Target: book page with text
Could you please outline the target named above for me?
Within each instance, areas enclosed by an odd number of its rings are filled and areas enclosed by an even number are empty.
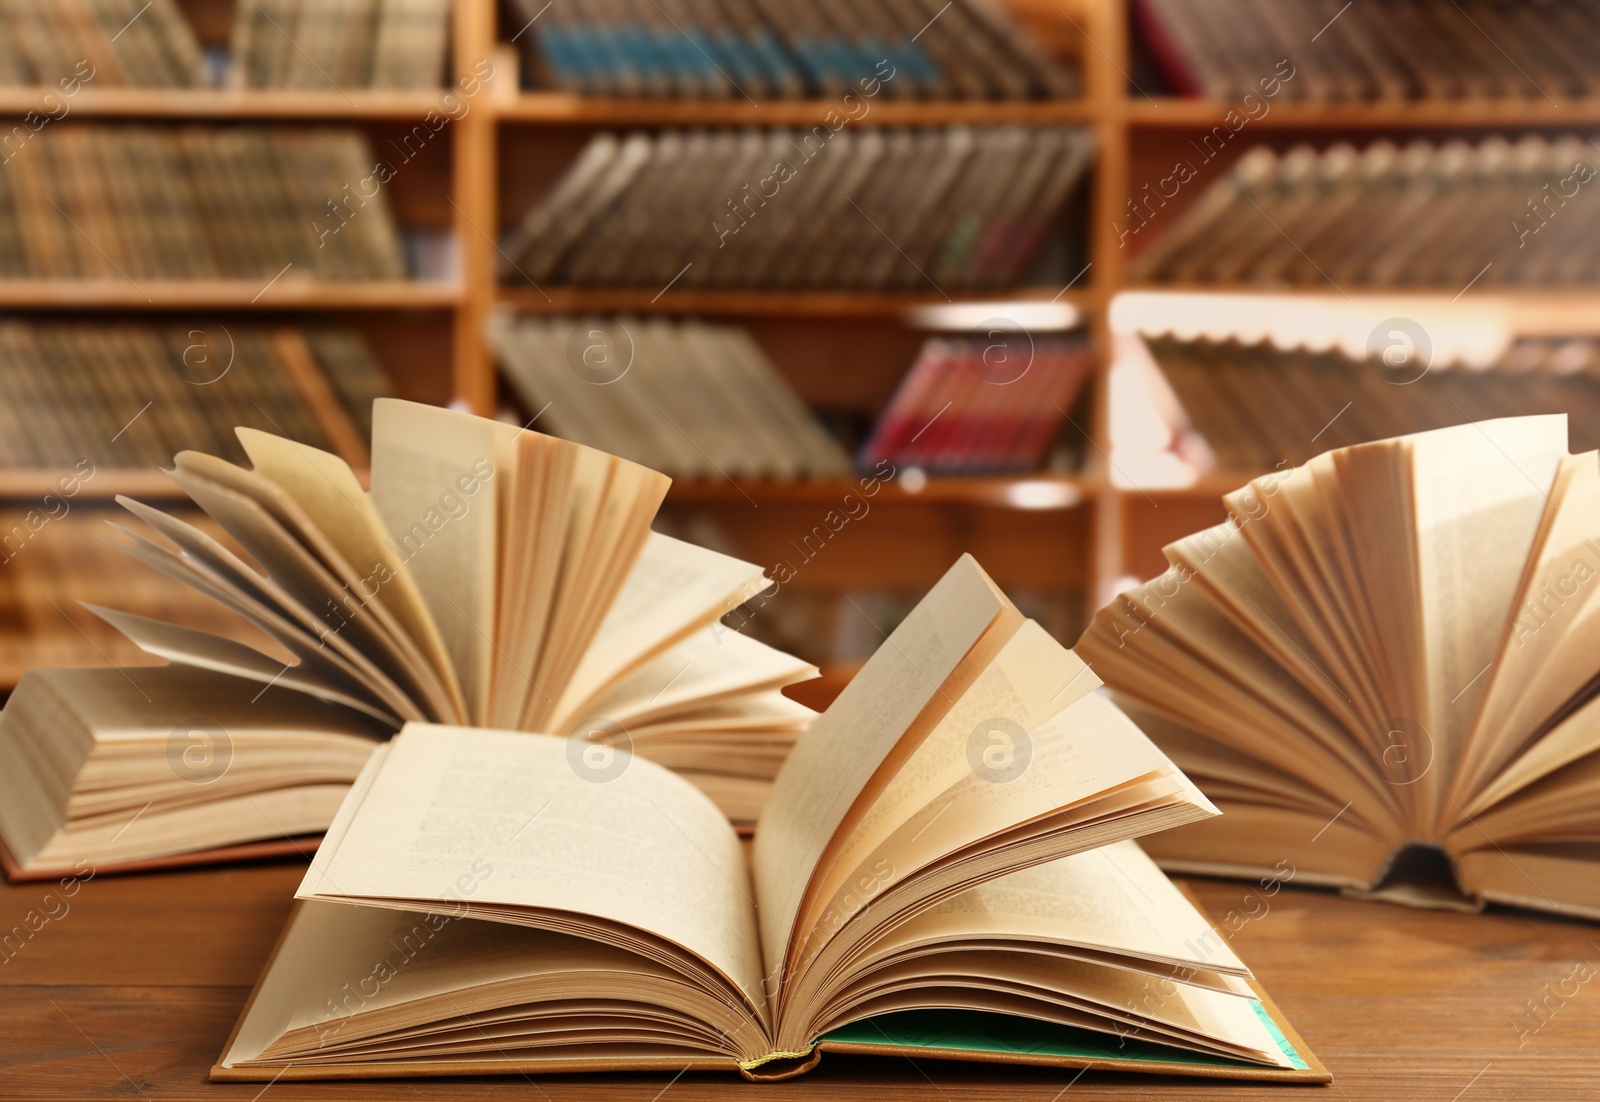
[[[780,773],[756,832],[754,864],[763,952],[770,968],[785,960],[799,910],[818,863],[866,785],[919,718],[933,706],[941,712],[954,702],[945,697],[944,684],[1010,604],[969,554],[962,556],[895,630],[799,742]]]
[[[756,922],[741,842],[720,811],[689,783],[647,760],[622,754],[586,758],[584,753],[607,748],[536,734],[411,724],[392,740],[373,777],[351,799],[328,835],[298,893],[299,898],[401,901],[486,908],[560,912],[636,928],[673,943],[716,969],[765,1013]]]

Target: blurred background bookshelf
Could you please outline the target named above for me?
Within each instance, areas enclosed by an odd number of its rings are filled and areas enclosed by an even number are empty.
[[[1218,496],[1273,465],[1225,444],[1257,421],[1220,422],[1202,366],[1228,354],[1261,372],[1326,369],[1338,347],[1357,365],[1377,323],[1400,316],[1425,326],[1439,377],[1549,360],[1574,373],[1579,351],[1515,352],[1520,339],[1565,346],[1600,329],[1595,297],[1582,281],[1524,287],[1484,277],[1465,287],[1216,282],[1151,274],[1151,252],[1268,149],[1275,167],[1427,141],[1437,150],[1589,137],[1600,125],[1600,99],[1569,62],[1582,39],[1492,24],[1491,4],[1402,6],[1497,28],[1512,56],[1474,46],[1471,79],[1446,87],[1420,62],[1393,88],[1361,76],[1362,35],[1377,14],[1306,0],[1260,15],[1248,0],[1204,0],[1187,16],[1164,3],[1081,0],[872,4],[854,17],[830,2],[792,6],[785,66],[752,59],[766,5],[748,0],[639,6],[663,60],[658,70],[618,75],[581,4],[450,2],[237,5],[225,0],[60,4],[68,22],[51,51],[0,68],[0,184],[98,147],[82,128],[138,128],[177,135],[259,134],[292,148],[308,134],[344,135],[374,164],[330,195],[260,196],[248,150],[230,171],[256,208],[201,195],[215,267],[169,278],[113,262],[152,246],[149,227],[120,232],[118,196],[152,182],[106,163],[107,183],[28,199],[57,242],[47,277],[0,271],[0,322],[47,335],[61,326],[157,341],[178,389],[206,390],[203,408],[263,427],[295,417],[309,439],[363,464],[360,396],[379,390],[578,434],[561,419],[585,392],[624,391],[670,412],[654,461],[680,464],[662,526],[779,569],[779,596],[742,612],[750,629],[827,664],[835,687],[959,552],[969,550],[1064,642],[1123,583],[1159,572],[1163,542],[1224,516]],[[72,528],[51,518],[78,455],[17,452],[0,471],[0,497],[25,534],[0,568],[0,602],[17,611],[0,637],[0,676],[31,662],[127,660],[67,602],[93,598],[116,560],[77,552],[118,495],[175,497],[138,449],[182,438],[183,420],[161,423],[119,351],[18,355],[25,418],[88,403],[102,420],[64,430],[97,441],[119,426],[69,500]],[[663,385],[662,331],[713,329],[753,350],[746,401],[679,410],[670,400],[716,384],[692,373]],[[1007,172],[952,177],[945,206],[990,211],[991,251],[977,250],[911,187],[941,165],[937,141],[961,151],[993,139],[1019,158]],[[797,466],[726,428],[766,413],[793,428],[791,401],[815,421],[838,454]],[[800,171],[791,196],[743,191],[738,137],[786,130]],[[635,204],[581,217],[585,189],[561,186],[587,163],[649,155],[649,172],[617,193]],[[789,198],[844,241],[785,283],[777,223]],[[834,135],[868,166],[811,196],[802,157]],[[369,232],[393,241],[388,269],[316,271],[332,249]],[[249,390],[247,371],[204,382],[244,341],[288,380],[268,398]],[[1056,356],[1084,367],[1051,391],[1016,387],[1011,369]],[[518,369],[498,333],[544,332],[528,361],[568,373],[556,380]],[[1335,416],[1356,391],[1299,388],[1284,399]],[[895,417],[921,416],[928,435],[878,454]],[[526,251],[563,233],[573,242],[530,278]],[[850,49],[798,36],[864,20]],[[1568,197],[1559,217],[1575,227],[1599,182]],[[272,202],[300,220],[240,228]],[[342,341],[348,386],[316,342]],[[1536,245],[1584,249],[1557,224]],[[697,211],[699,245],[679,242],[686,211]],[[873,50],[894,59],[893,77],[873,76]],[[1025,159],[1045,141],[1060,142],[1059,159]],[[1027,435],[1032,445],[1008,454],[996,441]],[[622,353],[639,374],[611,383]],[[279,168],[288,189],[308,172]],[[748,259],[724,271],[718,251]]]

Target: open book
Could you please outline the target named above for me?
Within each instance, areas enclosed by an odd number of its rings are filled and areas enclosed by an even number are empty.
[[[705,796],[671,773],[637,759],[603,785],[567,770],[562,742],[548,738],[410,724],[369,763],[318,851],[289,923],[213,1074],[215,1080],[707,1068],[778,1079],[808,1069],[825,1049],[1280,1078],[1328,1078],[1260,998],[1245,967],[1129,838],[1214,814],[1204,797],[1102,694],[1085,666],[1009,603],[970,557],[961,558],[797,744],[764,811],[750,855]]]
[[[589,447],[436,407],[386,399],[375,402],[370,495],[342,459],[268,433],[237,430],[253,470],[193,451],[178,454],[171,476],[233,542],[233,547],[177,516],[119,497],[144,529],[120,528],[129,554],[235,612],[255,645],[112,609],[92,609],[168,667],[27,672],[0,719],[0,827],[12,872],[41,876],[85,860],[97,866],[228,856],[325,830],[376,741],[411,721],[568,735],[573,768],[602,776],[627,748],[685,773],[735,819],[752,823],[788,750],[814,713],[781,694],[781,687],[816,675],[814,667],[720,626],[721,616],[770,584],[760,567],[650,531],[669,479]]]
[[[1076,648],[1140,723],[1227,814],[1153,839],[1148,849],[1168,869],[1254,876],[1290,864],[1298,880],[1425,906],[1481,907],[1485,899],[1600,919],[1600,522],[1600,454],[1567,455],[1564,415],[1487,421],[1339,449],[1295,469],[1264,476],[1224,498],[1232,519],[1167,547],[1168,572],[1121,595],[1100,612]]]

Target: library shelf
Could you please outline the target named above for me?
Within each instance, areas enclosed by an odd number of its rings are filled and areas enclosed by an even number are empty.
[[[429,111],[439,108],[444,89],[417,91],[361,90],[338,91],[244,90],[200,88],[98,88],[84,86],[72,96],[55,87],[0,87],[0,119],[19,119],[34,111],[49,118],[66,106],[68,114],[79,117],[156,120],[260,120],[401,121],[424,118]]]
[[[924,126],[1015,123],[1026,124],[1083,123],[1097,118],[1097,104],[1084,99],[991,101],[930,101],[892,98],[882,93],[868,99],[857,95],[846,105],[841,98],[797,99],[769,99],[759,103],[740,97],[716,100],[659,99],[634,100],[587,97],[565,92],[538,91],[495,102],[495,113],[501,121],[523,124],[567,126],[784,126],[807,127],[822,124],[829,112],[838,112],[843,125]]]
[[[461,303],[462,291],[456,284],[432,281],[345,281],[296,279],[290,274],[257,280],[11,279],[0,280],[0,309],[79,310],[107,309],[128,310],[267,310],[288,308],[312,310],[378,310],[453,309]]]
[[[960,293],[948,296],[939,292],[795,291],[645,290],[502,285],[496,294],[499,302],[519,312],[542,314],[600,313],[696,314],[722,316],[789,316],[831,318],[900,318],[908,313],[947,305],[1025,303],[1061,303],[1086,311],[1096,300],[1092,290],[1045,287]]]
[[[1242,131],[1265,128],[1284,129],[1372,131],[1462,129],[1535,129],[1589,127],[1600,124],[1600,97],[1552,103],[1535,93],[1525,98],[1329,103],[1296,102],[1278,98],[1264,100],[1269,110],[1238,128]],[[1157,129],[1206,129],[1222,123],[1229,111],[1245,116],[1244,101],[1235,102],[1171,97],[1143,98],[1133,92],[1121,109],[1130,128]]]

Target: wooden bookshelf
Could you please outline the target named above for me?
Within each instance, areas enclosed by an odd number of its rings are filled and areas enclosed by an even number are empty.
[[[518,312],[544,314],[601,313],[832,318],[898,318],[920,308],[969,303],[1038,303],[1061,302],[1084,310],[1093,304],[1092,293],[1048,288],[1027,289],[1019,292],[973,293],[949,298],[937,292],[876,293],[837,291],[706,291],[579,289],[560,287],[506,286],[498,289],[497,299]]]
[[[513,101],[498,105],[497,113],[501,121],[532,124],[613,127],[640,126],[809,126],[821,123],[828,113],[840,110],[838,99],[771,100],[758,104],[744,99],[631,101],[585,97],[563,92],[520,93]],[[1033,124],[1091,122],[1097,106],[1086,100],[1044,101],[978,101],[940,102],[879,98],[851,126],[927,126],[969,124]]]
[[[420,120],[439,106],[442,91],[379,91],[355,89],[344,92],[283,90],[151,89],[146,88],[102,89],[86,86],[69,98],[61,97],[58,90],[0,87],[0,117],[17,117],[65,101],[71,117],[140,120],[254,120],[271,121],[384,120],[397,121]],[[56,98],[45,104],[46,94]]]
[[[402,225],[451,235],[458,274],[450,282],[306,283],[288,277],[262,284],[139,282],[0,282],[0,310],[207,316],[278,311],[360,319],[401,393],[494,415],[509,406],[485,338],[495,312],[702,315],[743,320],[813,404],[881,408],[924,335],[915,313],[949,301],[934,289],[900,294],[540,288],[501,282],[499,241],[594,131],[672,127],[816,125],[836,104],[828,100],[627,101],[521,88],[511,21],[495,0],[455,0],[451,48],[452,80],[491,58],[497,72],[395,183],[395,206]],[[1067,101],[938,103],[878,97],[854,126],[940,126],[965,123],[1063,123],[1087,126],[1097,143],[1083,228],[1088,268],[1072,284],[969,296],[971,302],[1067,303],[1077,311],[1098,356],[1081,473],[979,478],[929,478],[916,489],[896,478],[873,500],[882,539],[861,539],[812,572],[843,585],[922,575],[921,549],[972,548],[994,554],[1001,583],[1050,587],[1060,606],[1080,605],[1053,625],[1067,640],[1123,578],[1159,566],[1159,543],[1220,512],[1216,497],[1248,480],[1247,473],[1206,475],[1187,487],[1140,489],[1113,475],[1109,455],[1113,298],[1131,287],[1117,229],[1125,203],[1175,151],[1220,123],[1231,105],[1133,92],[1128,0],[1003,0],[1050,49],[1076,60],[1084,94]],[[134,90],[86,87],[70,101],[72,119],[349,125],[367,129],[377,146],[401,138],[441,105],[445,92]],[[1274,100],[1267,116],[1249,122],[1229,158],[1255,142],[1370,140],[1386,134],[1556,131],[1600,126],[1600,100],[1550,104],[1532,96],[1503,102],[1317,105]],[[755,539],[761,525],[809,525],[851,488],[850,479],[797,482],[710,480],[675,484],[668,509]],[[1586,292],[1472,288],[1463,303],[1496,302],[1526,331],[1552,334],[1600,329],[1594,296]],[[154,472],[104,471],[84,489],[91,495],[171,496],[170,483]],[[233,0],[183,0],[209,43],[225,42]],[[0,501],[28,501],[53,483],[51,472],[0,473]],[[38,110],[45,89],[0,89],[0,120]],[[1313,295],[1319,293],[1159,286],[1151,292]],[[1190,200],[1227,167],[1221,160],[1186,195]],[[1411,288],[1351,295],[1428,297]]]
[[[1337,130],[1374,132],[1432,129],[1570,129],[1600,125],[1600,98],[1553,103],[1536,96],[1522,99],[1351,103],[1274,102],[1260,118],[1252,118],[1244,129]],[[1204,100],[1167,97],[1146,98],[1133,93],[1122,108],[1129,127],[1149,129],[1161,128],[1206,129],[1219,124],[1235,105]]]
[[[133,279],[81,280],[0,280],[0,310],[236,311],[288,309],[322,311],[381,310],[454,310],[463,298],[463,287],[451,283],[416,281],[318,281],[291,278],[292,271],[279,279],[254,281],[204,280],[186,281]]]

